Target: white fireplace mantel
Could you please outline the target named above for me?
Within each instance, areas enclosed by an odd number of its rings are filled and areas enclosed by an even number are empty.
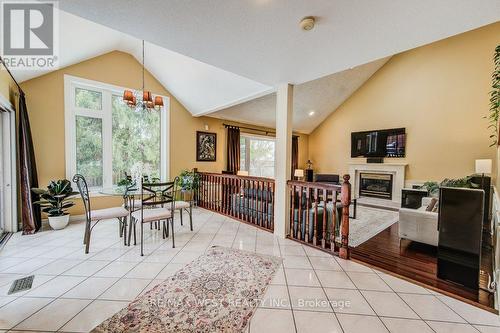
[[[405,170],[408,163],[349,163],[349,168],[350,180],[352,188],[352,198],[359,198],[359,182],[360,172],[372,172],[376,173],[393,174],[392,202],[401,203],[401,191],[405,185]]]

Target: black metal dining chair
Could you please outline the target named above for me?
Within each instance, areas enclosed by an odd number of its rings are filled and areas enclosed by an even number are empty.
[[[144,223],[156,222],[157,221],[163,222],[162,235],[164,239],[169,236],[169,222],[172,229],[172,247],[175,248],[174,227],[174,217],[175,205],[174,194],[176,190],[175,180],[174,182],[152,183],[143,183],[141,187],[141,208],[134,211],[134,204],[133,197],[129,205],[133,212],[132,217],[133,222],[129,229],[129,243],[130,245],[132,231],[134,235],[134,246],[136,243],[136,224],[140,222],[141,252],[142,257],[144,254]]]
[[[119,227],[120,237],[124,237],[124,244],[126,244],[126,240],[127,218],[129,213],[124,207],[117,207],[95,210],[91,210],[90,198],[87,183],[84,177],[80,174],[75,174],[72,179],[76,184],[82,198],[85,211],[86,222],[84,235],[85,253],[89,254],[89,249],[92,229],[102,220],[109,219],[117,219],[119,222]]]
[[[183,211],[187,212],[190,220],[190,230],[193,231],[193,220],[192,216],[195,192],[192,184],[191,189],[185,190],[178,190],[176,193],[175,209],[179,211],[180,217],[180,221],[181,227],[183,224]],[[195,172],[192,172],[193,182],[195,178]],[[180,178],[176,177],[176,181]]]

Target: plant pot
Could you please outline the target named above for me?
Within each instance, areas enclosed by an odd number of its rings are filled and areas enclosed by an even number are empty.
[[[193,200],[193,192],[190,190],[182,190],[181,200],[184,201],[188,202]]]
[[[52,229],[57,230],[63,229],[68,225],[69,221],[69,214],[65,214],[67,215],[55,216],[50,216],[48,217],[49,223]]]

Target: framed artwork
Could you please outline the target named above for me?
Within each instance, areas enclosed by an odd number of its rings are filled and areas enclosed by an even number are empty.
[[[196,161],[215,162],[216,160],[216,153],[217,137],[216,133],[197,131],[196,136]]]

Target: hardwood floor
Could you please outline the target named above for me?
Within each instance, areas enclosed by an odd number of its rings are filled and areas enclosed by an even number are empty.
[[[396,223],[366,242],[351,250],[351,258],[381,268],[385,270],[438,289],[446,293],[450,293],[466,299],[479,305],[484,308],[493,309],[494,305],[493,295],[486,291],[480,289],[479,294],[473,290],[454,283],[437,278],[437,248],[432,246],[406,240],[402,240],[400,248],[398,233],[398,223]],[[492,260],[491,249],[488,234],[483,237],[483,252],[481,262],[482,266],[480,284],[483,288],[487,286],[488,282],[488,277],[487,273],[492,274]]]

